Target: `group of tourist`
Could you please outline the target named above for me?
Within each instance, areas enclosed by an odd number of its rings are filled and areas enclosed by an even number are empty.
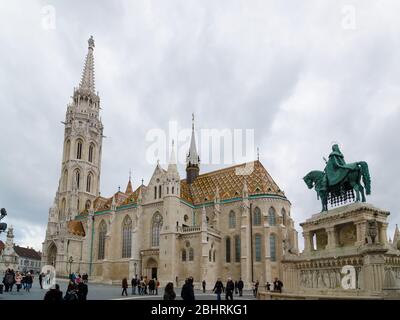
[[[49,289],[46,293],[44,297],[44,301],[59,301],[63,300],[68,301],[83,301],[87,300],[88,290],[88,275],[86,274],[81,275],[79,274],[71,273],[69,276],[69,281],[66,292],[64,298],[62,291],[57,283],[54,288]]]
[[[273,282],[273,291],[281,293],[282,292],[283,282],[277,278],[275,278],[275,280]],[[265,286],[267,291],[271,291],[271,285],[268,281]]]
[[[5,292],[12,292],[15,284],[16,290],[19,293],[22,287],[26,292],[30,292],[30,290],[32,286],[34,276],[29,272],[23,272],[15,271],[12,269],[7,269],[5,272],[3,279],[2,284],[0,284],[0,293],[3,293],[3,286]]]
[[[243,294],[244,283],[241,278],[237,281],[233,281],[232,278],[228,277],[227,281],[226,286],[224,286],[222,280],[221,282],[221,278],[218,278],[212,290],[212,292],[216,294],[217,296],[217,301],[221,300],[221,296],[223,292],[225,295],[226,300],[233,300],[233,294],[239,294],[239,296],[242,296]],[[207,292],[206,291],[206,282],[204,279],[202,282],[203,293]]]
[[[132,291],[132,295],[136,295],[136,291],[139,295],[158,295],[158,289],[160,285],[159,281],[156,278],[152,279],[148,279],[145,275],[145,277],[141,276],[139,279],[137,275],[136,276],[132,278],[131,283]],[[128,295],[127,288],[128,290],[128,281],[125,277],[122,281],[122,295]]]

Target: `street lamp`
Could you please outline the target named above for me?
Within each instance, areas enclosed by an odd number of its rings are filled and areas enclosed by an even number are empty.
[[[137,264],[138,263],[134,262],[134,271],[135,269],[134,274],[136,278],[137,272],[136,274]]]
[[[70,256],[68,261],[70,265],[69,272],[70,276],[71,274],[72,263],[74,262],[74,261],[72,256]]]

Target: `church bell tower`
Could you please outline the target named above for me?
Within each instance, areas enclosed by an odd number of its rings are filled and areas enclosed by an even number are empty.
[[[80,83],[78,87],[74,89],[71,103],[67,107],[65,122],[64,141],[61,175],[55,203],[58,208],[58,222],[67,221],[74,218],[79,213],[90,209],[94,199],[99,195],[101,160],[103,129],[103,125],[99,117],[100,105],[100,100],[99,95],[95,91],[94,66],[94,40],[92,35],[88,41],[88,50]]]

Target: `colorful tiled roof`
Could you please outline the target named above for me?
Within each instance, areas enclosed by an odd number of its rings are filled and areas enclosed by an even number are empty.
[[[68,232],[71,234],[81,236],[85,236],[85,231],[83,225],[80,221],[72,220],[70,222],[69,220],[67,224]]]
[[[194,205],[198,205],[213,201],[215,198],[216,191],[218,187],[220,200],[225,200],[235,198],[242,197],[244,184],[246,181],[249,195],[266,194],[277,195],[285,198],[284,192],[278,186],[259,160],[253,162],[241,164],[222,169],[199,175],[191,185],[187,184],[186,179],[181,180],[180,185],[180,196],[182,200]],[[128,193],[118,192],[114,195],[117,207],[122,205],[137,204],[140,193],[145,194],[147,187],[141,184],[135,191]],[[98,197],[94,201],[94,210],[97,212],[111,209],[111,206],[113,197],[108,198]],[[251,169],[243,175],[245,168]]]
[[[247,175],[237,174],[246,167],[246,163],[242,164],[230,167],[200,175],[196,179],[190,186],[186,183],[186,179],[181,181],[181,198],[186,201],[195,205],[213,201],[215,198],[215,194],[218,186],[220,200],[232,199],[233,198],[242,197],[244,182],[246,181],[249,195],[262,194],[272,194],[285,197],[284,193],[278,186],[260,162],[258,160],[253,162],[254,166],[252,171],[250,169]],[[247,163],[249,167],[253,163]]]
[[[128,197],[122,204],[123,205],[133,204],[137,204],[139,195],[140,193],[144,194],[142,193],[148,188],[143,185],[140,185],[135,191],[131,193]]]

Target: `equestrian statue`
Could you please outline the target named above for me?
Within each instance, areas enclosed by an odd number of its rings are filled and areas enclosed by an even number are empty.
[[[322,207],[322,212],[328,210],[328,201],[332,205],[337,205],[354,199],[354,190],[355,192],[355,202],[366,201],[365,193],[370,196],[371,191],[371,183],[368,164],[364,161],[346,164],[344,157],[340,150],[338,145],[334,144],[328,160],[325,160],[326,164],[324,171],[313,170],[306,175],[303,179],[310,190],[314,187],[317,193],[317,198],[321,199]],[[360,183],[362,178],[363,185]]]

